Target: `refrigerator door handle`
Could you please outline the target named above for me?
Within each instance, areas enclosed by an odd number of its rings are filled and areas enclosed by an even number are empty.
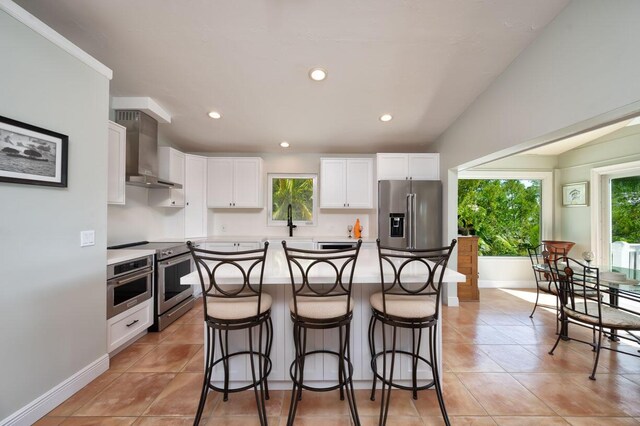
[[[412,202],[411,205],[412,212],[411,217],[412,221],[411,226],[411,231],[412,235],[411,239],[412,241],[411,248],[413,249],[417,248],[415,247],[417,239],[417,233],[416,204],[416,194],[412,192],[411,197]]]
[[[407,244],[407,248],[412,248],[412,242],[413,234],[412,230],[413,224],[413,212],[411,198],[413,194],[409,193],[406,196],[406,201],[407,221],[406,226]]]

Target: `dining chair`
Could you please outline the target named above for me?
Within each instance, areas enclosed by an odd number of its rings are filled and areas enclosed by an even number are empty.
[[[591,342],[567,335],[559,334],[557,339],[549,354],[553,354],[561,339],[578,341],[589,345],[596,354],[593,369],[589,378],[594,380],[599,360],[601,348],[638,357],[640,354],[627,352],[611,346],[603,346],[602,341],[603,335],[612,337],[611,333],[605,329],[633,331],[640,331],[640,313],[629,308],[640,301],[640,298],[632,293],[628,293],[605,285],[601,282],[599,268],[586,265],[574,259],[565,256],[554,261],[551,266],[553,280],[557,287],[562,313],[561,317],[564,324],[563,328],[568,329],[569,323],[586,326],[592,330],[593,338]]]
[[[327,250],[307,250],[288,247],[286,241],[282,242],[286,257],[292,285],[292,297],[289,303],[290,316],[293,323],[293,336],[295,351],[295,357],[290,368],[290,375],[293,383],[287,425],[292,426],[295,419],[298,403],[302,398],[303,390],[314,391],[323,391],[340,390],[340,399],[344,401],[345,393],[354,425],[360,425],[352,379],[353,375],[353,365],[351,359],[350,328],[353,315],[354,301],[351,295],[354,270],[362,242],[359,239],[355,247]],[[304,382],[305,362],[308,357],[327,355],[336,357],[338,362],[337,384],[324,387],[313,386]],[[321,349],[308,350],[307,345],[308,330],[327,330],[338,329],[338,349],[329,349],[326,340]]]
[[[202,288],[204,301],[204,319],[206,326],[205,361],[203,385],[194,424],[199,425],[209,390],[214,390],[223,393],[223,401],[227,401],[229,393],[244,391],[253,388],[257,407],[259,421],[262,426],[267,425],[266,402],[269,398],[267,379],[272,367],[270,356],[273,339],[273,327],[271,317],[272,296],[262,291],[265,260],[269,244],[265,242],[263,248],[234,252],[213,251],[197,248],[189,240],[188,245],[196,265]],[[229,387],[231,362],[235,359],[248,359],[250,366],[250,378],[248,384],[232,388]],[[230,352],[229,347],[229,333],[244,332],[248,333],[247,348]],[[211,382],[213,372],[216,366],[222,369],[223,379],[222,387],[216,385]],[[220,344],[216,353],[216,339]]]
[[[445,424],[450,424],[445,405],[440,381],[437,339],[443,277],[449,258],[457,242],[454,238],[449,246],[429,249],[401,249],[383,246],[377,240],[381,278],[381,291],[371,294],[370,301],[372,312],[369,327],[369,342],[373,380],[370,400],[375,400],[375,395],[377,380],[381,381],[382,386],[379,425],[385,425],[387,421],[392,387],[412,391],[413,398],[417,400],[417,392],[424,389],[435,388],[439,405]],[[410,387],[393,378],[397,353],[409,358],[411,365],[412,374]],[[411,348],[397,348],[398,329],[410,331],[411,337]],[[427,364],[431,372],[431,379],[422,385],[418,383],[418,366]],[[423,273],[423,278],[419,283],[405,282],[403,272]],[[428,330],[429,354],[422,356],[420,352],[423,330]],[[377,323],[381,323],[382,348],[378,348],[375,340]],[[387,332],[389,328],[391,336],[390,348],[387,341]],[[378,369],[381,358],[382,372]],[[390,355],[389,369],[387,359]]]
[[[558,316],[559,310],[556,285],[553,282],[550,272],[544,272],[543,267],[548,268],[551,260],[551,253],[544,243],[533,247],[528,247],[527,249],[536,283],[536,298],[533,309],[529,317],[532,319],[539,302],[540,292],[553,295],[556,300],[556,316]],[[561,257],[565,255],[565,250],[557,248],[554,251],[554,257]],[[556,322],[556,333],[558,333],[559,327],[559,317]]]

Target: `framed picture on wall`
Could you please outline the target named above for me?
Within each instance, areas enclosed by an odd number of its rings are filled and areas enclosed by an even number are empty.
[[[67,187],[68,140],[68,136],[4,117],[0,116],[0,182],[4,182],[61,187]]]
[[[576,182],[578,183],[566,184],[562,186],[563,206],[588,206],[588,182]]]

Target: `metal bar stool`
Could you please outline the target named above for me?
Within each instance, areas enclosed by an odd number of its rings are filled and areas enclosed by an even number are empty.
[[[358,240],[357,247],[332,250],[306,250],[287,247],[286,240],[282,242],[286,256],[292,284],[293,296],[288,304],[293,324],[293,337],[296,354],[290,368],[290,373],[293,383],[287,426],[294,424],[298,401],[302,399],[302,390],[325,391],[340,389],[340,399],[344,401],[345,389],[351,416],[355,425],[360,426],[352,380],[353,370],[350,347],[350,327],[353,314],[354,301],[351,296],[353,272],[362,241]],[[304,384],[304,371],[306,356],[328,354],[338,357],[338,384],[320,388]],[[309,329],[322,330],[335,328],[339,330],[339,345],[338,352],[324,348],[319,350],[307,351],[307,333]]]
[[[454,238],[450,246],[428,249],[400,249],[381,246],[377,240],[381,275],[381,291],[371,295],[370,300],[372,314],[369,325],[369,342],[373,375],[372,391],[370,399],[374,401],[377,380],[381,380],[382,386],[379,425],[386,425],[392,387],[412,391],[414,399],[417,399],[417,391],[435,387],[441,412],[446,424],[450,424],[444,402],[438,369],[437,331],[443,275],[452,251],[457,242]],[[412,364],[411,387],[395,382],[393,375],[397,353],[409,357]],[[398,328],[410,330],[412,343],[410,351],[397,348]],[[417,369],[421,362],[431,367],[432,380],[423,385],[418,384]],[[423,328],[429,332],[429,359],[419,353]],[[424,272],[424,282],[403,282],[403,271],[413,274]],[[382,350],[376,349],[375,334],[376,326],[379,321],[382,325]],[[391,349],[388,348],[385,326],[391,327]],[[378,360],[382,356],[382,374],[378,370]],[[390,369],[387,377],[387,359],[390,355]],[[385,275],[393,278],[385,283]]]
[[[201,419],[209,389],[223,393],[223,400],[227,402],[229,393],[242,391],[253,388],[254,390],[260,424],[267,425],[265,400],[269,399],[267,378],[272,368],[270,357],[273,338],[273,329],[271,317],[272,296],[261,291],[268,243],[263,244],[265,248],[235,252],[219,252],[196,248],[190,241],[188,243],[198,271],[203,291],[206,332],[205,372],[202,390],[194,425],[198,425]],[[248,357],[250,361],[251,380],[249,384],[233,388],[229,388],[229,365],[232,357]],[[248,349],[229,353],[229,332],[246,330],[248,334]],[[218,387],[210,382],[215,365],[221,365],[224,374],[223,387]],[[220,346],[220,356],[215,360],[216,330]],[[254,333],[257,327],[257,347],[254,347]]]

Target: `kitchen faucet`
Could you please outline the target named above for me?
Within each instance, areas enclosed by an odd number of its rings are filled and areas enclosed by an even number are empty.
[[[289,236],[292,237],[293,235],[293,229],[298,227],[297,226],[293,224],[292,215],[292,205],[288,203],[287,216],[287,225],[289,228]]]

